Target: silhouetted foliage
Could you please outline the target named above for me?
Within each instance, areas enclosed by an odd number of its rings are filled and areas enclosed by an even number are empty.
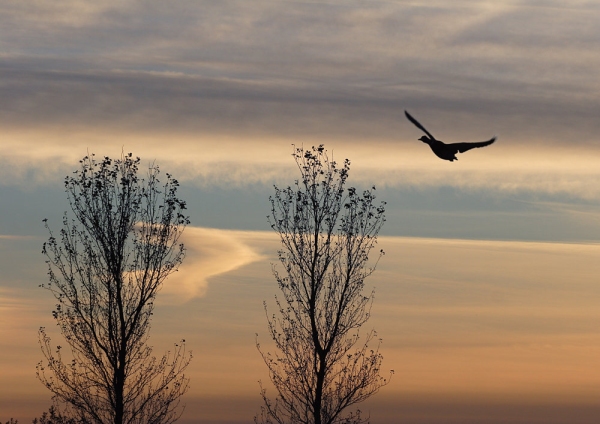
[[[359,193],[353,188],[345,188],[350,165],[347,159],[340,169],[321,145],[310,150],[296,149],[294,155],[302,177],[293,186],[283,189],[275,188],[275,196],[271,197],[272,211],[269,222],[280,238],[283,248],[277,253],[286,273],[280,274],[273,266],[273,272],[284,298],[275,297],[279,313],[269,316],[265,302],[269,331],[277,349],[275,354],[263,352],[257,341],[257,346],[269,370],[270,378],[279,394],[274,401],[270,400],[261,383],[261,393],[264,403],[260,414],[254,418],[256,423],[351,424],[366,423],[359,410],[343,415],[345,409],[368,398],[390,381],[380,375],[382,356],[379,352],[380,341],[374,331],[368,332],[364,338],[359,338],[359,329],[369,318],[374,292],[364,296],[364,279],[372,273],[383,251],[372,266],[368,266],[369,254],[377,241],[377,236],[384,221],[384,203],[376,206],[373,191],[369,190]],[[375,347],[368,347],[374,341]]]
[[[57,410],[54,406],[50,406],[48,412],[44,412],[40,418],[34,418],[31,424],[81,424],[72,418],[67,418],[61,414]]]
[[[37,377],[52,392],[56,407],[55,415],[83,423],[146,424],[175,422],[181,414],[180,398],[188,389],[188,380],[183,373],[191,359],[191,353],[186,353],[184,341],[159,359],[152,355],[152,347],[147,344],[155,298],[165,278],[177,269],[184,256],[184,246],[178,241],[189,220],[184,214],[185,202],[177,197],[178,182],[167,173],[164,183],[160,183],[158,166],[151,166],[145,179],[137,175],[140,159],[129,154],[116,161],[106,157],[98,162],[93,155],[80,160],[80,169],[64,181],[74,220],[65,212],[59,237],[55,237],[45,220],[50,236],[43,248],[49,268],[49,284],[45,286],[58,300],[53,316],[71,351],[70,359],[63,358],[61,345],[53,349],[44,327],[40,329],[39,340],[45,360],[37,365]]]

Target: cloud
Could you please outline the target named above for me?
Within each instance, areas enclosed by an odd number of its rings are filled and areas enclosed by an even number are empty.
[[[21,133],[17,131],[5,133],[5,140],[0,148],[0,179],[3,185],[33,186],[42,185],[62,185],[63,178],[77,168],[79,159],[89,152],[101,156],[119,157],[123,151],[140,156],[144,165],[154,161],[165,172],[170,172],[184,184],[199,187],[242,188],[255,184],[270,190],[273,184],[284,186],[290,185],[299,174],[292,157],[292,141],[310,149],[311,140],[294,140],[279,138],[198,135],[134,134],[115,132],[94,133],[85,130],[63,135],[56,131]],[[324,142],[333,158],[339,162],[346,158],[352,160],[351,185],[423,190],[444,186],[471,192],[502,193],[506,194],[529,193],[585,199],[600,199],[600,187],[597,183],[600,171],[596,165],[600,159],[600,149],[577,147],[569,149],[558,146],[542,148],[538,145],[513,146],[502,135],[494,145],[460,155],[457,164],[439,160],[426,145],[415,139],[422,133],[415,128],[409,138],[397,142],[373,141],[367,144],[349,143],[342,140],[313,140]],[[490,132],[484,132],[479,137],[490,136]]]
[[[473,139],[483,132],[500,132],[507,144],[516,145],[530,140],[569,145],[592,143],[600,130],[596,115],[599,55],[588,45],[598,38],[597,8],[591,3],[577,3],[567,8],[548,8],[532,3],[428,2],[304,2],[184,1],[169,5],[158,2],[114,2],[92,7],[75,0],[49,4],[4,5],[0,30],[6,53],[0,57],[0,106],[3,128],[59,127],[68,132],[83,127],[96,131],[107,128],[130,131],[305,139],[332,138],[359,145],[365,138],[401,142],[411,132],[398,123],[403,108],[434,113],[440,133],[458,137],[457,127],[465,129],[461,135]],[[456,125],[460,116],[469,124]]]
[[[16,235],[12,235],[0,234],[0,240],[35,240],[39,238],[37,237],[32,236]]]
[[[181,240],[187,248],[186,257],[178,272],[171,275],[164,284],[160,296],[160,301],[164,303],[182,303],[190,300],[195,297],[203,297],[208,289],[209,280],[213,277],[227,273],[264,258],[261,254],[243,240],[245,232],[193,227],[187,227]]]
[[[180,179],[185,188],[221,191],[253,187],[266,192],[274,184],[289,185],[298,172],[290,157],[291,144],[325,144],[339,157],[353,159],[351,183],[431,194],[441,187],[451,187],[497,201],[516,194],[560,202],[566,199],[599,199],[598,172],[600,122],[597,118],[600,56],[591,46],[599,36],[597,5],[590,2],[503,1],[499,2],[445,1],[242,1],[111,1],[91,5],[79,0],[62,0],[54,2],[5,2],[0,5],[0,175],[1,185],[57,186],[88,151],[117,158],[124,149],[156,163]],[[438,137],[446,142],[480,140],[498,134],[498,142],[487,149],[469,152],[453,165],[440,161],[417,138],[421,135],[401,114],[407,108]],[[525,227],[519,216],[494,233],[515,234],[504,229]],[[446,205],[437,201],[434,214],[439,212]]]

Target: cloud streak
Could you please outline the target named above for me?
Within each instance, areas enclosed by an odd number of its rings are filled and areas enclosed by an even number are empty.
[[[243,240],[244,232],[194,227],[187,227],[181,239],[187,249],[186,257],[178,272],[170,276],[163,286],[160,296],[161,303],[183,303],[197,297],[205,296],[211,278],[227,273],[265,258]]]
[[[61,184],[63,178],[77,168],[79,158],[89,153],[119,157],[122,151],[131,152],[142,157],[143,163],[155,162],[165,172],[169,172],[185,184],[200,187],[245,187],[249,185],[258,185],[268,189],[274,184],[284,186],[294,182],[287,176],[297,168],[291,157],[293,149],[290,139],[247,138],[242,141],[236,137],[159,135],[132,135],[116,132],[96,133],[81,131],[63,136],[55,131],[42,133],[7,132],[5,141],[0,148],[0,176],[3,185],[31,186],[53,184]],[[352,184],[367,186],[374,184],[378,187],[424,189],[446,186],[472,192],[495,192],[507,194],[536,193],[552,196],[564,196],[589,200],[600,198],[600,171],[596,165],[600,159],[600,149],[566,148],[557,147],[542,149],[538,146],[510,146],[510,142],[501,138],[491,147],[461,155],[458,163],[447,163],[436,158],[425,145],[416,139],[421,133],[416,129],[410,138],[401,141],[348,144],[340,140],[323,140],[333,156],[338,162],[350,157],[352,163]],[[316,143],[297,141],[306,148]],[[170,147],[165,149],[165,139]]]

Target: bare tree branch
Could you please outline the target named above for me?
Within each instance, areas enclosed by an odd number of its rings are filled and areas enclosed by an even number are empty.
[[[379,351],[380,341],[373,330],[361,339],[359,329],[369,319],[374,293],[364,295],[364,279],[373,273],[383,250],[372,265],[368,266],[370,253],[377,241],[377,236],[384,222],[384,203],[376,206],[373,191],[367,190],[360,194],[353,188],[345,188],[350,166],[347,159],[340,168],[329,156],[322,145],[308,150],[297,148],[293,154],[302,177],[293,186],[282,190],[275,186],[275,195],[271,198],[272,212],[268,221],[280,237],[282,248],[277,254],[285,272],[273,271],[283,296],[276,299],[278,314],[267,315],[269,333],[275,344],[278,353],[264,352],[257,341],[257,346],[269,370],[270,378],[278,393],[274,401],[270,400],[261,384],[261,393],[264,403],[260,415],[254,418],[257,424],[290,423],[317,424],[357,424],[369,421],[362,418],[359,410],[343,415],[345,409],[368,398],[390,381],[380,375],[382,357]],[[376,347],[368,348],[373,341]]]
[[[79,170],[64,180],[73,219],[65,212],[59,236],[55,237],[45,220],[50,237],[43,247],[43,253],[47,256],[49,283],[45,286],[58,301],[53,316],[71,351],[72,360],[66,364],[59,345],[54,349],[43,326],[39,333],[39,341],[45,360],[37,365],[37,377],[53,393],[59,413],[83,423],[108,424],[159,424],[176,422],[181,413],[180,398],[188,389],[188,380],[183,373],[191,359],[191,353],[186,353],[184,342],[175,345],[175,349],[158,359],[152,355],[152,348],[147,344],[155,298],[163,282],[183,261],[185,250],[179,239],[189,220],[184,214],[186,203],[177,197],[178,182],[167,173],[164,184],[159,179],[159,167],[151,166],[145,179],[138,177],[140,159],[128,154],[117,161],[106,157],[99,161],[92,155],[81,160]]]

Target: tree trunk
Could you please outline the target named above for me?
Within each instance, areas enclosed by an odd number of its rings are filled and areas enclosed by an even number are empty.
[[[326,371],[325,366],[325,360],[326,356],[324,353],[319,355],[319,368],[317,374],[317,378],[315,392],[314,417],[314,424],[322,424],[322,415],[321,413],[322,407],[323,389]]]
[[[125,376],[124,357],[122,362],[121,361],[117,370],[116,382],[115,387],[115,402],[116,400],[115,409],[115,413],[114,424],[123,424],[124,414],[124,396]]]

